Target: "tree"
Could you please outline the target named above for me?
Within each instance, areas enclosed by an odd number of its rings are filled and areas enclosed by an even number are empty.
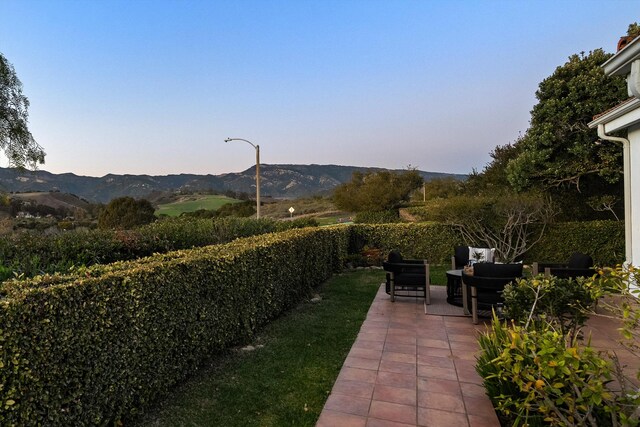
[[[536,96],[539,101],[531,111],[531,125],[524,136],[517,142],[517,156],[509,161],[506,169],[508,182],[518,191],[536,188],[551,193],[555,201],[561,205],[566,216],[581,217],[575,206],[581,211],[589,210],[586,198],[606,194],[621,197],[622,151],[619,146],[611,143],[595,144],[597,137],[587,125],[595,115],[616,105],[627,98],[625,80],[620,77],[606,77],[599,66],[612,56],[599,49],[588,54],[572,55],[565,64],[557,68],[553,74],[540,83]]]
[[[149,201],[145,199],[136,200],[131,197],[122,197],[111,200],[107,205],[100,213],[98,217],[98,227],[103,228],[130,229],[135,227],[153,222],[155,218],[154,214],[155,210]]]
[[[473,195],[480,194],[491,194],[497,191],[512,190],[507,174],[507,167],[510,161],[518,157],[519,153],[519,143],[522,138],[521,136],[515,142],[500,146],[496,146],[490,154],[492,161],[486,165],[482,172],[479,173],[474,170],[464,184],[465,193]]]
[[[463,191],[464,182],[452,177],[447,177],[443,178],[438,178],[430,180],[424,183],[422,189],[418,189],[414,192],[413,199],[415,201],[422,201],[424,199],[429,200],[441,198],[446,198],[458,195]]]
[[[553,218],[556,213],[551,203],[543,196],[536,194],[518,194],[496,193],[491,195],[469,197],[464,195],[436,201],[427,208],[429,219],[446,223],[456,228],[461,234],[466,244],[473,246],[496,248],[496,255],[501,261],[509,263],[518,259],[534,246],[543,236],[546,226]]]
[[[20,168],[27,166],[35,169],[38,164],[44,164],[45,153],[42,148],[35,140],[28,129],[28,112],[29,102],[27,97],[22,94],[22,85],[15,72],[13,65],[0,53],[0,146],[9,160],[9,166]]]
[[[424,181],[417,171],[409,170],[401,173],[389,171],[369,172],[364,174],[360,172],[354,172],[351,181],[340,185],[334,190],[333,201],[338,208],[351,212],[382,211],[396,209],[404,202],[408,201],[412,191],[421,186]]]

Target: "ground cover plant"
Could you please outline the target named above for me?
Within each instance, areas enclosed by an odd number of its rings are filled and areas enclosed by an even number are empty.
[[[383,277],[381,270],[359,270],[354,272],[336,275],[317,290],[323,300],[316,304],[305,302],[265,327],[251,343],[257,349],[253,351],[234,350],[213,361],[210,367],[198,373],[197,377],[182,386],[153,411],[138,421],[137,426],[212,425],[239,426],[314,426],[347,354],[350,349]]]

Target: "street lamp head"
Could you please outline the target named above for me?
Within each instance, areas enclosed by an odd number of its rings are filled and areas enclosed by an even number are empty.
[[[228,142],[229,142],[233,139],[230,138],[227,138],[223,141]]]

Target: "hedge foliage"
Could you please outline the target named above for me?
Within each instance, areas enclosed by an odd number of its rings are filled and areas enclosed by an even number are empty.
[[[582,252],[592,256],[596,265],[603,266],[613,266],[625,262],[625,233],[623,221],[592,221],[588,222],[568,222],[551,224],[545,232],[543,239],[528,252],[525,258],[525,262],[566,262],[573,252]]]
[[[228,218],[212,219],[178,218],[168,218],[134,230],[110,230],[68,231],[55,235],[45,235],[41,233],[26,232],[0,238],[0,280],[23,274],[26,278],[45,273],[65,272],[74,267],[95,265],[134,259],[159,253],[228,242],[239,237],[245,237],[311,225],[308,220],[280,221],[269,219]]]
[[[69,231],[56,235],[26,232],[0,238],[0,280],[22,275],[27,278],[46,273],[64,273],[74,268],[134,259],[166,252],[228,242],[239,237],[245,237],[307,226],[317,225],[307,220],[283,221],[229,217],[216,219],[180,218],[165,219],[135,230],[114,231],[110,230]],[[578,251],[592,255],[597,265],[615,265],[624,261],[624,223],[613,221],[595,221],[554,224],[549,227],[543,239],[525,256],[525,262],[562,262],[568,259],[573,252]],[[433,223],[404,223],[383,225],[363,224],[354,225],[355,230],[369,230],[365,233],[357,231],[360,249],[365,245],[385,249],[398,249],[410,256],[427,258],[434,263],[448,263],[454,247],[465,243],[459,233],[441,224]]]
[[[86,425],[111,423],[142,408],[192,372],[213,353],[250,335],[258,327],[293,305],[338,269],[346,255],[348,243],[348,227],[309,228],[236,240],[231,243],[153,256],[134,262],[122,262],[83,269],[66,276],[44,276],[21,282],[7,283],[0,301],[0,425]]]
[[[394,249],[399,251],[407,258],[413,258],[428,259],[431,264],[444,264],[449,263],[455,246],[461,244],[461,236],[450,227],[436,223],[398,223],[396,224],[356,224],[351,226],[350,253],[360,253],[365,247],[382,249],[384,253]]]
[[[0,425],[79,425],[112,423],[143,408],[192,372],[213,353],[249,336],[260,326],[296,303],[343,265],[349,254],[360,253],[364,248],[398,249],[407,257],[429,259],[431,263],[447,264],[455,246],[462,243],[460,236],[447,226],[435,223],[383,224],[306,228],[237,239],[229,243],[156,254],[136,260],[77,267],[64,274],[44,275],[21,281],[13,280],[0,283]],[[61,245],[59,250],[86,256],[89,261],[111,250],[134,256],[151,247],[169,249],[174,245],[188,247],[206,244],[208,238],[231,239],[243,234],[257,234],[269,231],[264,222],[210,222],[190,221],[188,227],[172,221],[158,223],[151,238],[142,229],[136,234],[124,234],[117,245],[105,247],[105,240],[95,237],[92,246],[83,241],[69,249]],[[555,259],[566,259],[574,249],[592,253],[596,262],[619,261],[623,227],[620,223],[600,222],[551,229],[541,247]],[[43,245],[39,250],[51,250],[56,247]]]
[[[574,251],[582,252],[592,256],[596,265],[605,266],[614,266],[625,261],[624,223],[617,221],[592,221],[586,222],[557,223],[548,226],[543,238],[525,255],[524,262],[566,262]],[[417,223],[381,224],[372,225],[360,224],[353,225],[351,251],[353,253],[360,252],[365,246],[379,248],[385,251],[396,249],[407,257],[428,259],[432,264],[449,264],[455,246],[466,244],[459,233],[448,226],[438,223]]]

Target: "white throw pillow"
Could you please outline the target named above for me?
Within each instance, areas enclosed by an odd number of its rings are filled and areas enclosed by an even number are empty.
[[[495,248],[479,248],[469,247],[469,259],[472,263],[475,262],[493,262],[494,260]]]

